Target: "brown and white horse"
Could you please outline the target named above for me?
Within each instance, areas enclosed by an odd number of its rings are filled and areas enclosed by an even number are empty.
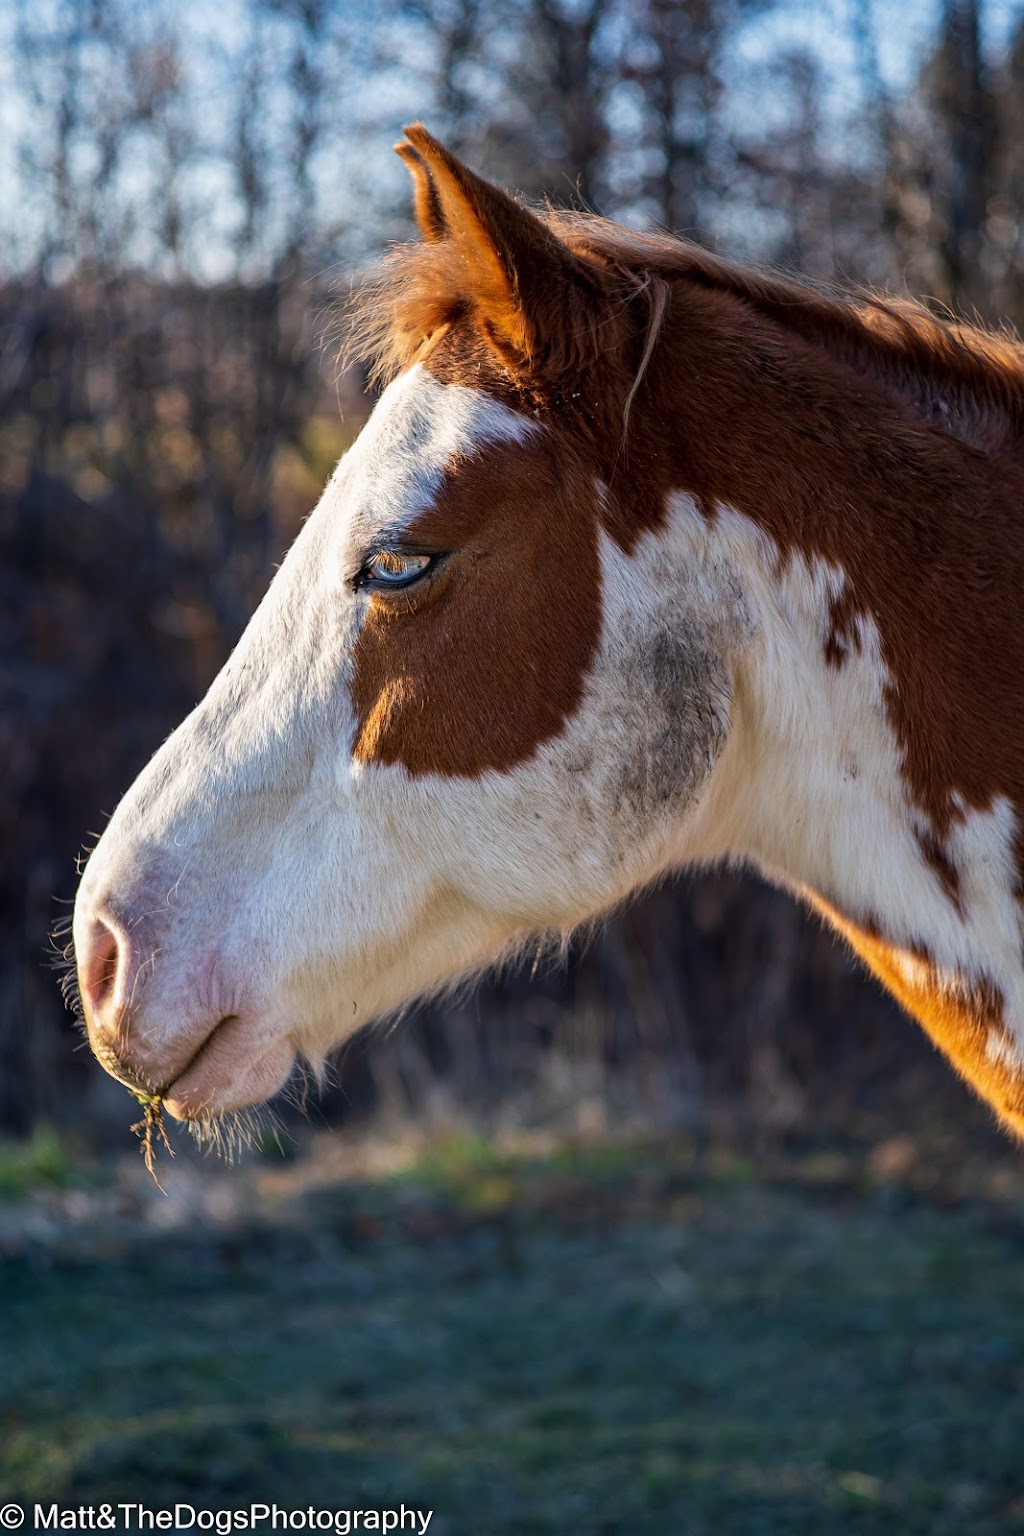
[[[671,237],[638,235],[596,218],[531,212],[473,174],[418,125],[398,148],[414,175],[421,241],[393,253],[361,308],[361,336],[390,382],[208,696],[160,750],[122,802],[86,867],[73,922],[82,1000],[94,1051],[109,1071],[195,1121],[271,1095],[300,1055],[317,1062],[363,1022],[492,960],[538,930],[570,930],[670,869],[724,858],[748,861],[812,903],[848,940],[1009,1126],[1024,1133],[1024,348],[902,303],[826,297],[792,280],[745,271]]]

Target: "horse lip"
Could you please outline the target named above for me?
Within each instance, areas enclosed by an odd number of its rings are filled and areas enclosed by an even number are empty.
[[[261,1102],[272,1095],[283,1084],[294,1062],[295,1048],[285,1034],[249,1040],[238,1058],[230,1054],[206,1087],[203,1098],[193,1099],[189,1080],[198,1076],[201,1088],[203,1069],[227,1037],[227,1050],[232,1053],[235,1042],[230,1033],[231,1027],[257,1024],[257,1018],[230,1013],[220,1019],[190,1059],[159,1096],[168,1112],[179,1120],[200,1120],[248,1104]]]
[[[158,1090],[157,1097],[165,1101],[172,1096],[175,1085],[182,1081],[199,1063],[204,1054],[222,1027],[238,1019],[239,1015],[235,1013],[223,1015],[207,1034],[183,1065],[177,1071],[172,1079],[168,1080],[165,1086]]]

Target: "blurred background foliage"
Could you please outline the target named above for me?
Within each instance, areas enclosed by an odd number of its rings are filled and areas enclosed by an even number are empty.
[[[593,209],[633,224],[661,224],[738,257],[775,263],[820,279],[870,281],[1011,324],[1024,319],[1024,6],[1003,0],[427,0],[230,0],[211,8],[148,0],[6,0],[0,6],[0,1017],[0,1133],[24,1135],[40,1120],[123,1130],[125,1099],[86,1059],[46,964],[47,933],[75,891],[75,862],[146,758],[211,682],[330,469],[371,408],[358,375],[339,372],[331,339],[334,297],[389,240],[410,235],[409,187],[390,147],[402,123],[418,116],[480,170],[530,196]],[[692,1125],[713,1118],[778,1133],[859,1117],[955,1113],[986,1124],[916,1032],[793,903],[744,876],[700,876],[648,895],[560,965],[523,966],[454,1004],[429,1008],[347,1052],[321,1113],[466,1107],[484,1114]]]

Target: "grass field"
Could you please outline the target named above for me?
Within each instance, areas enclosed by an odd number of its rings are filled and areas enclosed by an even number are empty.
[[[388,1178],[323,1182],[288,1199],[268,1198],[240,1221],[104,1232],[10,1242],[2,1273],[0,1498],[240,1505],[253,1499],[333,1507],[410,1504],[433,1509],[432,1533],[655,1533],[672,1535],[867,1532],[954,1536],[1024,1530],[1024,1218],[1014,1201],[950,1200],[821,1156],[756,1172],[733,1157],[695,1157],[692,1148],[618,1148],[504,1159],[461,1141]]]

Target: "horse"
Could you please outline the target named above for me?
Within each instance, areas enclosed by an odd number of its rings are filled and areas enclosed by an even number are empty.
[[[476,174],[417,123],[396,148],[412,174],[418,238],[393,250],[355,297],[354,334],[383,391],[212,688],[130,787],[87,862],[72,926],[82,1006],[92,1049],[107,1071],[183,1120],[200,1125],[276,1093],[298,1060],[316,1065],[361,1025],[491,964],[539,933],[573,931],[680,867],[732,861],[752,866],[811,906],[847,941],[1012,1132],[1024,1133],[1024,719],[1024,348],[1016,340],[878,293],[845,294],[735,264],[665,233],[639,233],[590,214],[531,209]]]

